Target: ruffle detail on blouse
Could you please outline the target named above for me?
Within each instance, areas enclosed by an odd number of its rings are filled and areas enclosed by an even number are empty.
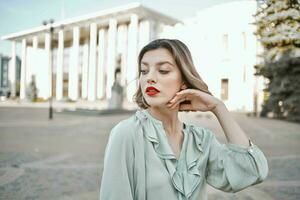
[[[186,150],[185,155],[186,161],[187,171],[177,171],[176,166],[177,160],[168,142],[168,137],[164,134],[165,132],[162,122],[152,117],[150,113],[146,110],[136,110],[136,117],[140,120],[143,127],[142,130],[146,132],[145,136],[149,141],[153,143],[154,149],[158,156],[165,161],[165,165],[170,176],[174,187],[181,193],[186,197],[189,198],[195,190],[199,184],[201,180],[201,175],[199,169],[199,160],[203,151],[202,146],[203,132],[197,131],[195,127],[191,124],[189,125],[185,123],[186,127],[184,128],[186,140]]]

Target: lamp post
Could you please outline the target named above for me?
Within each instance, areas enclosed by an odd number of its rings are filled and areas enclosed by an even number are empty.
[[[49,64],[50,68],[49,70],[50,86],[51,90],[50,88],[49,106],[49,118],[50,120],[53,119],[53,113],[52,98],[53,94],[52,89],[53,91],[52,84],[53,80],[52,69],[52,40],[54,28],[53,29],[52,24],[55,22],[53,21],[55,20],[51,19],[47,21],[43,21],[43,25],[47,26],[47,25],[51,26],[49,27],[50,39],[50,43],[49,58]]]

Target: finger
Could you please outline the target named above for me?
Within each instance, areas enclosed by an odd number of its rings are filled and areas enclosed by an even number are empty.
[[[174,98],[170,100],[167,105],[170,106],[174,105],[174,103],[175,103],[180,99],[176,96],[174,97],[172,97]]]
[[[180,97],[185,96],[191,94],[195,94],[195,89],[186,89],[181,91],[180,91],[176,93],[176,96]]]
[[[170,100],[168,104],[170,103],[170,106],[175,105],[173,104],[177,102],[181,99],[185,99],[186,97],[188,101],[190,99],[188,98],[191,94],[192,95],[196,94],[196,90],[194,89],[186,89],[181,91],[180,91],[176,93],[172,100]]]
[[[179,101],[185,101],[187,97],[187,95],[179,95],[181,96],[177,95],[173,98],[173,99],[168,102],[172,105],[173,105],[173,104],[178,102]]]
[[[192,109],[190,104],[180,104],[179,109],[179,110],[184,111],[191,111]]]
[[[190,101],[191,97],[191,93],[187,93],[185,94],[179,94],[175,96],[173,100],[169,101],[172,103],[179,101],[182,99],[184,100],[182,101]]]
[[[172,104],[175,102],[178,101],[179,97],[176,95],[168,102]]]
[[[175,108],[178,104],[185,101],[185,98],[180,98],[182,99],[179,99],[175,102],[171,103],[170,106],[171,108]]]
[[[180,103],[179,110],[184,111],[188,111],[195,112],[198,110],[196,110],[193,108],[192,108],[191,104],[181,104]]]
[[[184,97],[180,99],[176,102],[173,104],[190,104],[191,102],[192,101],[187,98],[189,97]]]

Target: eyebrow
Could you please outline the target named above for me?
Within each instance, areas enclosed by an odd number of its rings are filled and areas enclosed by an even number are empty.
[[[155,65],[160,66],[164,64],[169,64],[173,66],[174,66],[171,62],[167,61],[163,61],[159,62]],[[150,65],[146,62],[143,62],[142,60],[141,64],[148,66]]]

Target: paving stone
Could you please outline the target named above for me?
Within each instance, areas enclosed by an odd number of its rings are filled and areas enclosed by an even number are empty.
[[[128,118],[131,114],[97,115],[86,112],[83,116],[79,113],[55,113],[52,121],[47,119],[48,115],[47,109],[39,108],[12,108],[0,107],[0,200],[29,199],[57,200],[98,199],[103,166],[104,151],[111,128],[121,120]],[[233,194],[220,191],[208,186],[208,200],[258,200],[271,200],[276,199],[293,200],[300,199],[300,125],[296,123],[261,118],[249,117],[241,113],[231,113],[253,142],[261,148],[267,157],[269,165],[269,174],[267,180],[262,183]],[[180,118],[184,121],[212,129],[221,143],[226,143],[226,138],[215,116],[210,113],[193,113],[180,113]]]

